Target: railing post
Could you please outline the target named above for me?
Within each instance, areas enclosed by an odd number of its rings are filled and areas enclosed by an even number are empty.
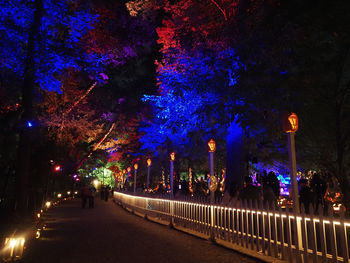
[[[173,200],[169,200],[170,204],[170,222],[169,227],[173,228],[174,226],[174,202]]]
[[[256,251],[259,252],[260,252],[260,244],[259,246],[260,239],[259,241],[260,233],[260,228],[259,223],[260,225],[259,218],[259,212],[258,214],[259,209],[258,205],[258,202],[255,198],[254,202],[254,206],[256,210]]]
[[[303,262],[301,260],[301,253],[300,249],[301,247],[300,245],[302,241],[301,242],[302,237],[301,228],[301,220],[298,220],[298,215],[295,210],[294,213],[294,225],[293,223],[294,229],[293,228],[295,242],[296,254],[296,259],[297,263]]]
[[[325,224],[323,216],[323,210],[322,205],[319,209],[319,221],[320,219],[319,225],[320,239],[322,255],[322,262],[325,263],[327,262],[327,252],[326,241],[326,237],[324,225]]]
[[[336,233],[334,220],[332,208],[329,206],[328,214],[330,223],[330,232],[329,236],[330,240],[331,248],[332,259],[331,262],[337,262],[337,258],[338,254],[337,245]]]
[[[349,260],[348,243],[346,230],[346,226],[344,223],[344,212],[343,207],[341,207],[340,216],[340,227],[341,225],[340,232],[340,240],[342,248],[343,263],[344,262],[348,262]]]
[[[303,231],[300,231],[302,235],[302,239],[303,257],[303,262],[308,263],[308,248],[307,231],[307,222],[305,218],[305,208],[302,203],[301,207],[301,211],[302,221],[301,227]],[[299,236],[299,233],[298,234]]]
[[[145,213],[144,218],[147,219],[148,215],[149,204],[148,199],[149,198],[145,198]]]
[[[285,242],[284,233],[285,227],[283,218],[282,213],[282,209],[280,205],[278,209],[278,210],[280,222],[279,228],[280,234],[281,251],[281,259],[284,260],[286,259],[285,252],[285,248],[284,246]],[[288,220],[288,217],[287,218]]]
[[[314,218],[314,212],[312,204],[309,205],[309,210],[311,222],[310,235],[311,244],[313,252],[312,258],[313,260],[313,262],[317,262],[318,257],[317,254],[317,235],[316,226]]]
[[[210,235],[209,239],[211,242],[215,242],[214,226],[214,204],[211,204],[210,207]]]

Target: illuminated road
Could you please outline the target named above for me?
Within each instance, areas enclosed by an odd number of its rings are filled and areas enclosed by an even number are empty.
[[[203,263],[208,262],[260,262],[256,260],[216,245],[209,242],[146,220],[137,216],[132,215],[110,201],[106,203],[96,198],[95,209],[80,209],[80,199],[67,201],[59,206],[50,210],[47,216],[47,231],[43,232],[41,239],[30,242],[24,254],[23,262],[36,263],[40,262],[61,263],[93,263],[153,262],[180,263],[199,262]]]

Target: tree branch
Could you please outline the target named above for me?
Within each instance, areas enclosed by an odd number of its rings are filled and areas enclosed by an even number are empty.
[[[84,98],[89,94],[96,85],[97,84],[97,80],[96,82],[94,82],[92,86],[86,91],[84,95],[79,98],[73,105],[72,107],[65,112],[65,114],[69,114]]]
[[[221,11],[224,17],[225,21],[227,21],[227,16],[225,10],[219,6],[219,5],[216,1],[212,0],[209,0],[214,4],[215,4],[217,8]]]

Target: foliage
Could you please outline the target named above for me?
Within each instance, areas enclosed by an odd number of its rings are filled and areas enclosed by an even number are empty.
[[[230,62],[233,68],[238,66],[234,52],[231,50],[226,50],[217,54],[212,54],[212,56],[198,52],[194,52],[190,54],[182,52],[178,52],[176,57],[171,54],[163,59],[162,64],[159,64],[158,73],[159,95],[146,95],[143,100],[152,103],[154,112],[154,119],[141,130],[145,133],[141,139],[144,148],[148,148],[157,151],[157,147],[162,145],[171,148],[175,148],[186,156],[189,155],[189,147],[199,144],[204,145],[211,135],[219,139],[225,138],[225,122],[222,117],[224,114],[217,109],[228,112],[229,103],[224,107],[220,105],[222,101],[218,92],[220,85],[227,85],[230,81],[227,66]]]
[[[73,2],[69,4],[65,1],[59,1],[43,0],[42,2],[44,11],[42,16],[39,35],[36,40],[34,61],[35,59],[35,82],[43,89],[51,91],[60,91],[60,83],[56,76],[68,68],[83,69],[92,74],[99,73],[100,61],[103,58],[97,54],[91,53],[84,55],[79,44],[80,39],[91,29],[97,17],[87,11],[87,6],[77,4]],[[0,45],[0,49],[2,54],[1,69],[8,74],[16,74],[20,79],[24,73],[26,47],[32,24],[35,10],[34,1],[27,1],[9,0],[1,3],[0,10],[0,33],[3,40]]]

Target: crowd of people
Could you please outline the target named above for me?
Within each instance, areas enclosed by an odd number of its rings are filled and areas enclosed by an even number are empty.
[[[297,179],[298,183],[298,192],[300,205],[305,212],[309,213],[310,206],[316,214],[321,207],[325,212],[331,206],[332,210],[336,205],[345,211],[345,207],[342,203],[342,196],[339,184],[335,178],[327,173],[310,172],[305,174],[300,172]],[[263,202],[264,206],[275,207],[290,208],[294,206],[289,196],[281,195],[281,184],[275,172],[271,171],[264,171],[257,173],[252,176],[246,176],[243,180],[243,184],[235,193],[235,197],[239,200],[251,200],[258,203]],[[207,178],[193,176],[191,180],[174,180],[174,187],[173,192],[174,196],[189,196],[201,199],[209,197],[210,177],[208,173]],[[216,175],[217,187],[214,193],[216,202],[220,202],[224,196],[226,183],[226,175],[224,169],[220,176]],[[144,184],[141,191],[145,192],[149,192],[160,195],[166,195],[170,193],[170,185],[162,181],[149,191]],[[285,194],[286,191],[284,187],[282,194]]]
[[[323,211],[328,211],[330,206],[337,207],[341,204],[341,209],[345,210],[345,206],[341,202],[342,197],[339,184],[335,178],[327,174],[322,174],[314,172],[310,172],[308,175],[302,174],[298,179],[298,192],[300,205],[305,213],[310,213],[310,206],[316,214],[321,207]],[[252,177],[249,176],[245,177],[243,188],[239,192],[238,199],[243,200],[252,200],[253,202],[257,201],[259,203],[261,199],[266,206],[267,202],[271,208],[273,206],[277,207],[281,205],[280,188],[280,183],[274,172],[264,173],[257,176],[257,182],[253,183]],[[287,198],[283,198],[290,205],[284,205],[287,207],[293,207],[292,201]]]
[[[335,204],[341,204],[342,198],[341,192],[339,188],[339,184],[335,178],[326,173],[309,172],[308,174],[304,174],[300,173],[298,179],[298,192],[300,205],[307,214],[311,205],[316,214],[321,207],[325,211]],[[240,200],[251,200],[258,203],[263,202],[266,207],[268,202],[269,208],[281,206],[282,208],[287,207],[291,208],[293,205],[291,199],[287,196],[281,196],[281,192],[280,181],[273,171],[268,172],[264,171],[256,175],[254,179],[250,176],[246,176],[243,181],[243,186],[238,191],[236,197]],[[178,193],[182,195],[190,195],[194,197],[203,198],[208,197],[210,193],[209,188],[210,180],[204,180],[201,176],[190,183],[184,180],[175,183],[174,188],[174,196]],[[224,173],[221,177],[217,177],[218,185],[215,194],[216,201],[222,199],[225,191],[225,176]],[[156,193],[166,193],[168,189],[161,183],[156,188]],[[342,204],[342,209],[346,208]],[[282,200],[286,202],[283,205]]]
[[[342,196],[338,180],[337,182],[336,178],[326,173],[321,173],[311,172],[307,175],[302,175],[299,179],[298,183],[299,193],[299,198],[300,204],[302,204],[304,208],[306,213],[308,213],[310,205],[312,206],[314,211],[317,212],[321,208],[326,212],[330,206],[334,207],[342,203]],[[345,211],[345,206],[341,205],[343,210]]]
[[[94,208],[94,199],[97,191],[93,184],[88,185],[88,184],[84,183],[82,187],[80,193],[82,201],[82,208],[84,208],[88,205],[89,208]],[[99,189],[101,199],[107,202],[109,198],[110,194],[112,190],[110,186],[106,185],[108,186],[101,186],[100,191]]]
[[[271,170],[269,173],[264,170],[262,174],[258,174],[257,178],[257,182],[253,183],[252,177],[248,176],[244,177],[243,188],[239,191],[238,198],[240,200],[251,200],[258,203],[262,200],[266,205],[267,203],[271,206],[276,205],[280,195],[280,183],[275,173]]]

